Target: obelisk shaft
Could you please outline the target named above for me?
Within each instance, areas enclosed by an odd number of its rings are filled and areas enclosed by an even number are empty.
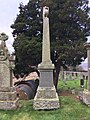
[[[42,50],[42,62],[39,66],[39,67],[48,68],[49,67],[50,68],[54,68],[54,67],[51,61],[50,54],[50,37],[49,24],[49,17],[48,16],[49,12],[49,8],[47,7],[48,8],[44,7],[43,10],[43,37]]]
[[[49,28],[49,18],[48,17],[44,17],[43,22],[43,47],[42,51],[43,49],[42,54],[42,61],[43,63],[50,62],[50,41]]]

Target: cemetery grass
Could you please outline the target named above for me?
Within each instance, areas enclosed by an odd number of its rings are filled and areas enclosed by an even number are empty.
[[[80,78],[76,78],[78,79],[71,80],[73,79],[64,81],[63,80],[59,80],[58,85],[58,89],[61,91],[68,91],[75,90],[77,94],[78,91],[81,91],[87,88],[87,80],[84,80],[84,85],[85,86],[81,87],[80,82]]]
[[[77,98],[73,97],[74,96],[70,94],[71,95],[67,94],[69,95],[61,95],[59,96],[60,104],[60,109],[52,110],[48,110],[50,111],[45,110],[35,111],[33,108],[33,100],[22,100],[18,101],[20,102],[20,107],[16,110],[0,110],[0,120],[57,120],[55,119],[60,120],[90,120],[90,108],[85,105]],[[73,88],[76,89],[80,90],[81,89],[80,86],[79,81],[75,82],[76,81],[69,81],[65,82],[68,84],[66,84],[62,81],[60,79],[58,86],[59,91],[60,93],[58,94],[61,94],[63,90],[64,91],[72,90]],[[77,94],[73,95],[75,96],[77,96]]]

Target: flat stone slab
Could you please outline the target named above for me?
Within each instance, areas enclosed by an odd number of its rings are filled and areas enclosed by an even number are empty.
[[[48,109],[46,110],[55,109],[61,108],[60,107],[58,99],[41,99],[34,101],[33,108],[36,110],[45,110]]]
[[[5,110],[17,109],[19,105],[18,99],[19,99],[17,96],[17,94],[15,90],[13,89],[15,88],[10,88],[6,87],[6,88],[1,87],[2,89],[0,92],[0,109]]]
[[[90,91],[86,90],[84,91],[83,92],[83,103],[84,103],[88,106],[90,106]]]
[[[17,94],[15,90],[14,92],[0,92],[0,100],[6,101],[7,100],[11,101],[9,100],[15,100],[17,98]]]
[[[13,101],[9,100],[11,101],[1,101],[0,99],[0,109],[3,110],[12,110],[13,108],[13,110],[18,108],[19,107],[18,98],[17,99]]]

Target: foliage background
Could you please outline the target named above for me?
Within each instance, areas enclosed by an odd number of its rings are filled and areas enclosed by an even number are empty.
[[[59,71],[60,73],[60,68],[62,65],[65,69],[69,66],[74,66],[74,67],[82,62],[86,57],[86,50],[83,44],[84,43],[86,42],[87,38],[90,34],[90,18],[89,13],[90,15],[90,9],[88,6],[88,0],[30,0],[27,5],[20,4],[19,10],[19,14],[17,15],[16,19],[12,25],[10,26],[13,30],[13,35],[15,40],[13,44],[15,51],[16,58],[15,65],[14,73],[18,73],[20,74],[22,72],[27,73],[25,72],[30,71],[32,66],[37,66],[41,62],[42,46],[42,35],[43,29],[42,31],[43,26],[42,15],[42,9],[45,5],[49,7],[50,8],[50,12],[49,16],[50,20],[50,32],[51,52],[51,59],[55,66],[56,72],[54,76],[55,86],[57,86]],[[57,54],[55,56],[55,52],[56,50]]]

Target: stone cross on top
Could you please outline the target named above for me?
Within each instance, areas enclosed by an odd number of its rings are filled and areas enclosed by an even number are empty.
[[[8,38],[8,36],[4,33],[0,33],[0,40],[2,41],[6,41]]]
[[[9,53],[7,48],[5,42],[8,38],[8,36],[6,34],[2,33],[0,33],[0,60],[2,60],[6,59]]]
[[[6,34],[2,33],[0,35],[0,109],[10,110],[11,109],[16,109],[18,106],[18,100],[17,95],[15,89],[12,85],[12,66],[10,58],[10,55],[7,47],[6,46],[5,42],[8,38],[8,36]]]

